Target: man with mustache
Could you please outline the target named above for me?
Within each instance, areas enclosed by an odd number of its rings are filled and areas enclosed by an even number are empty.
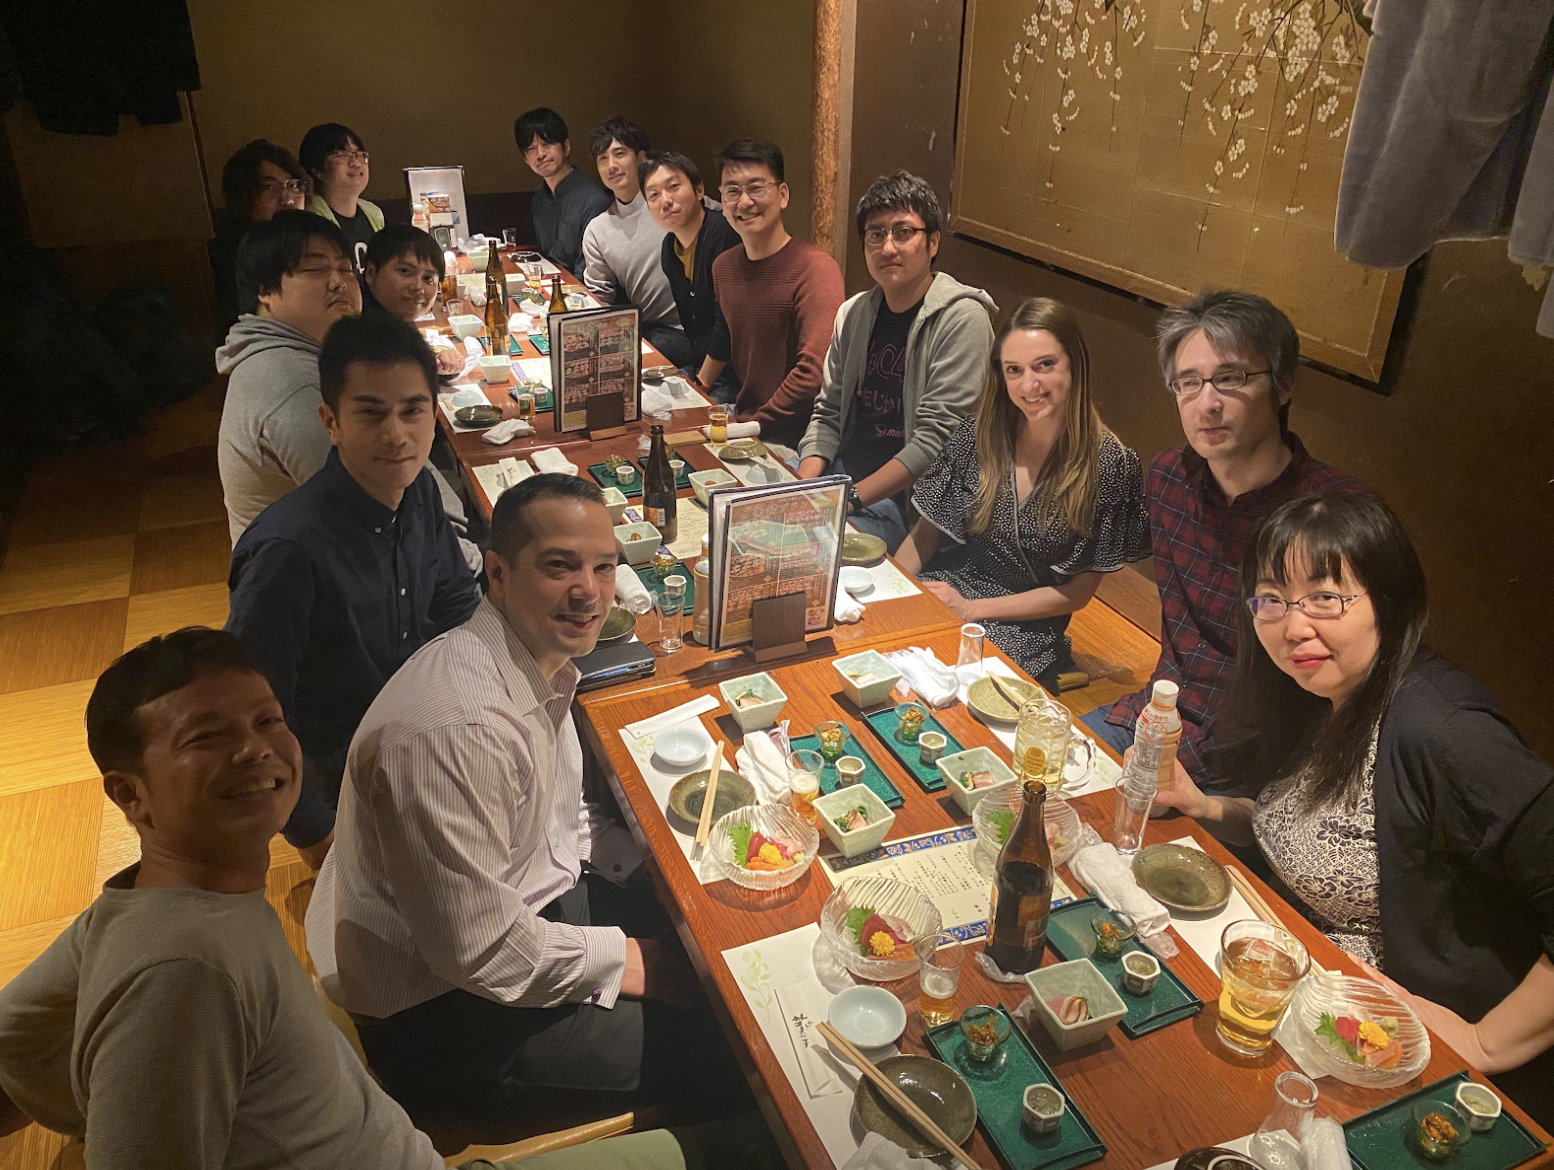
[[[231,612],[227,625],[272,686],[304,751],[304,791],[283,833],[317,869],[329,847],[347,750],[362,716],[387,680],[426,642],[468,619],[481,597],[441,503],[437,476],[426,463],[435,434],[435,365],[415,328],[384,313],[343,320],[331,329],[319,357],[322,401],[317,410],[333,448],[319,472],[265,510],[237,541],[230,572]]]
[[[667,944],[620,929],[648,918],[620,886],[641,862],[628,833],[583,796],[583,755],[570,710],[579,675],[574,658],[592,651],[613,598],[618,551],[601,491],[589,481],[542,473],[503,493],[494,510],[486,560],[489,594],[467,623],[425,645],[385,686],[361,721],[347,763],[332,847],[306,920],[310,951],[327,992],[352,1015],[371,1066],[387,1090],[424,1126],[498,1126],[547,1108],[565,1112],[580,1098],[625,1107],[636,1092],[686,1101],[698,1094],[741,1094],[743,1085],[710,1011],[684,1011],[699,999],[695,975]]]

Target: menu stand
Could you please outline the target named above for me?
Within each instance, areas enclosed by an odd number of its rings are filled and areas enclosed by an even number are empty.
[[[762,663],[806,654],[806,619],[807,595],[801,591],[781,596],[751,602],[751,643],[755,662]]]
[[[592,396],[586,400],[587,423],[586,430],[589,441],[598,441],[627,434],[624,415],[624,401],[619,395],[611,393]]]

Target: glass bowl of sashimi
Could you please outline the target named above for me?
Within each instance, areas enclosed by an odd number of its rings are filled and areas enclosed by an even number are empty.
[[[937,907],[918,889],[896,880],[877,878],[854,878],[841,884],[830,894],[821,912],[821,930],[842,964],[850,973],[867,980],[886,983],[917,973],[919,960],[932,954],[942,929],[942,917]]]
[[[707,847],[721,876],[742,887],[760,890],[778,889],[795,882],[806,872],[818,849],[819,830],[784,805],[766,804],[735,809],[718,820],[710,829]]]

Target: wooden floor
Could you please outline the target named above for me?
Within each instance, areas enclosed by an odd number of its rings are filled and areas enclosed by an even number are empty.
[[[0,573],[0,987],[28,964],[94,899],[103,881],[139,856],[135,834],[103,794],[99,774],[87,754],[82,713],[96,677],[118,654],[154,635],[192,624],[219,626],[227,619],[228,531],[214,455],[220,408],[219,390],[213,387],[158,415],[151,433],[49,462],[33,472]],[[1115,573],[1096,602],[1074,617],[1070,630],[1079,667],[1091,676],[1091,685],[1062,698],[1079,715],[1143,685],[1157,657],[1158,606],[1147,578]],[[313,877],[294,851],[277,836],[267,892],[299,957],[308,966],[302,926]],[[80,1164],[80,1147],[35,1126],[0,1141],[0,1170],[62,1170]]]

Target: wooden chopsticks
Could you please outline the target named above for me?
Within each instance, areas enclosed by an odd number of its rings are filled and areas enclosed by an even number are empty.
[[[722,760],[724,745],[720,738],[714,747],[709,770],[709,776],[694,841],[696,846],[704,847],[707,842]]]
[[[862,1053],[826,1022],[818,1023],[819,1033],[877,1087],[895,1109],[908,1119],[925,1137],[941,1146],[970,1170],[980,1170],[977,1164],[955,1143],[914,1103]]]
[[[1243,875],[1233,866],[1225,866],[1232,883],[1258,917],[1266,923],[1283,927],[1283,921],[1271,908],[1251,884],[1250,880]]]

